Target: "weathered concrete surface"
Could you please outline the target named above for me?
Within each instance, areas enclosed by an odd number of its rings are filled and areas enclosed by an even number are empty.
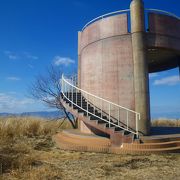
[[[140,112],[141,116],[139,123],[139,130],[142,134],[147,135],[150,133],[150,109],[149,88],[148,69],[147,54],[146,39],[145,32],[144,11],[144,6],[142,0],[133,0],[131,3],[131,26],[133,54],[134,70],[134,80],[135,100],[135,111]]]
[[[131,37],[128,32],[127,25],[127,14],[123,14],[121,15],[109,17],[99,21],[92,24],[83,31],[81,37],[81,88],[93,94],[120,105],[126,107],[130,109],[134,109],[134,95],[133,72],[133,65],[132,48]],[[122,110],[123,111],[119,113],[118,110],[115,106],[111,106],[111,114],[117,119],[119,114],[120,114],[121,121],[125,123],[127,118],[126,117],[126,112]],[[91,99],[91,102],[101,108],[101,102],[94,99],[90,97],[87,97]],[[134,115],[130,113],[129,116],[131,119],[131,126],[135,127]],[[103,110],[108,113],[108,108],[107,103],[102,103]]]
[[[104,98],[115,103],[134,109],[133,86],[132,48],[131,43],[131,38],[128,33],[127,26],[127,15],[125,14],[115,16],[106,18],[102,20],[96,22],[92,24],[88,27],[82,32],[81,45],[81,88],[91,93]],[[95,102],[92,100],[97,106],[101,107],[101,102]],[[125,99],[124,94],[126,90],[128,95]],[[108,108],[103,105],[105,110]]]
[[[162,14],[150,13],[149,14],[149,31],[146,35],[147,41],[147,45],[149,49],[148,53],[149,71],[150,72],[155,72],[159,71],[166,70],[177,67],[180,61],[180,22],[177,18]]]
[[[95,22],[87,27],[82,33],[81,46],[81,50],[87,46],[88,45],[92,43],[100,40],[103,39],[115,36],[124,35],[122,34],[127,34],[128,30],[127,25],[127,14],[120,14],[122,15],[118,15],[110,17],[105,18],[101,20]]]
[[[180,38],[180,20],[179,20],[176,18],[168,15],[153,13],[149,13],[149,32],[152,33],[158,34],[165,35],[173,37]]]

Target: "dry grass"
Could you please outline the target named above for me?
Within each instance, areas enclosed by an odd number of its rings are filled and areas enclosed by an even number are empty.
[[[60,128],[58,128],[62,122],[56,121],[45,121],[44,119],[24,118],[9,118],[7,119],[0,119],[0,179],[7,180],[55,180],[59,179],[72,180],[77,180],[81,179],[86,180],[94,180],[98,179],[105,180],[112,179],[122,180],[120,179],[135,180],[141,180],[149,179],[153,180],[160,179],[169,179],[178,180],[180,173],[179,169],[180,165],[180,154],[152,155],[121,155],[77,152],[65,151],[59,150],[51,140],[52,135],[63,128],[68,128],[69,124],[67,122]]]
[[[27,136],[29,137],[43,135],[51,135],[55,133],[59,130],[59,128],[63,129],[70,128],[70,124],[67,121],[61,125],[62,121],[55,121],[42,119],[38,118],[30,117],[22,117],[24,118],[18,117],[12,117],[8,118],[0,118],[0,137],[11,137]]]
[[[153,120],[152,122],[152,126],[159,127],[180,127],[180,119],[173,120],[165,119],[156,119],[158,120]]]
[[[54,145],[51,139],[51,136],[61,129],[71,128],[69,123],[66,121],[62,125],[62,121],[53,121],[37,118],[32,118],[30,117],[26,118],[14,117],[9,118],[0,118],[0,174],[13,173],[17,171],[15,170],[22,171],[37,166],[38,153],[36,152],[41,151],[50,151],[54,146]]]

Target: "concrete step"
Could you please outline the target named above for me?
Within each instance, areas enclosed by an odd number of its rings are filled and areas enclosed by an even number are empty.
[[[99,146],[108,147],[110,146],[110,142],[108,138],[96,136],[97,135],[87,135],[80,133],[69,131],[62,131],[62,132],[57,134],[56,137],[59,138],[60,141],[64,141],[68,143],[72,143],[80,145],[86,145],[90,146],[88,145]]]

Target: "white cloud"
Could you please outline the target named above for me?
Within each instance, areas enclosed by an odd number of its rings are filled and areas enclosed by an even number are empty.
[[[35,68],[34,67],[33,65],[29,64],[28,63],[28,67],[31,69]]]
[[[25,111],[30,110],[30,108],[34,105],[32,104],[36,105],[38,103],[34,100],[29,98],[17,98],[17,95],[16,97],[9,93],[0,93],[0,112],[9,112],[16,113]]]
[[[156,85],[175,85],[179,83],[180,83],[180,77],[178,76],[168,76],[170,77],[166,77],[158,80],[155,80],[153,84]]]
[[[14,60],[20,58],[17,56],[18,55],[10,51],[4,51],[5,54],[9,59]]]
[[[17,53],[10,51],[4,51],[4,53],[8,58],[12,60],[21,59],[29,59],[36,60],[40,58],[36,56],[35,56],[28,52],[23,52]]]
[[[7,77],[6,79],[12,81],[20,81],[21,79],[21,78],[13,76],[9,76],[11,77]]]
[[[149,78],[154,78],[158,76],[158,73],[150,73],[149,76]]]
[[[26,58],[30,59],[35,60],[39,59],[39,57],[33,55],[28,52],[25,52],[23,53],[25,57]]]
[[[64,57],[56,56],[54,59],[54,64],[57,66],[63,65],[67,66],[71,64],[74,64],[75,62],[75,61],[68,57]]]

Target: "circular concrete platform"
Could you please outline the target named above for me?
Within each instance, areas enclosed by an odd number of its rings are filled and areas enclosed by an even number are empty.
[[[53,138],[57,145],[60,149],[78,151],[99,152],[107,153],[126,154],[152,153],[179,153],[180,151],[180,134],[173,134],[155,135],[155,134],[151,136],[143,136],[140,141],[134,141],[134,143],[124,143],[123,142],[121,146],[111,146],[111,143],[109,139],[105,137],[101,137],[96,135],[84,134],[77,130],[66,130],[56,134]]]

